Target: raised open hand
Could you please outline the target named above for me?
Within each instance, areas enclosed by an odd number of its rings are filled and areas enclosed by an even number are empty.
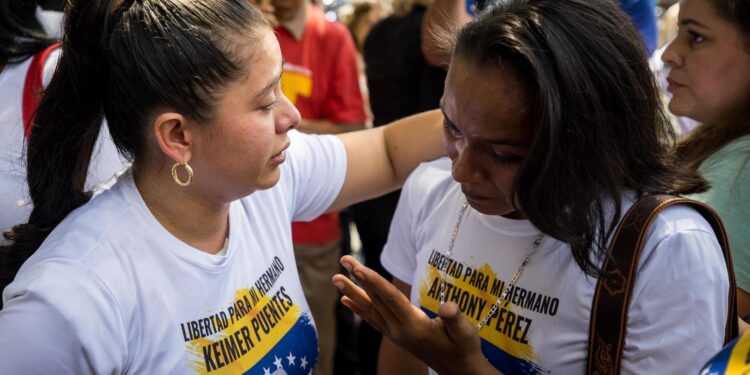
[[[333,283],[343,292],[342,303],[353,311],[395,343],[412,353],[430,367],[442,374],[499,374],[486,360],[481,352],[480,339],[474,327],[460,312],[456,303],[446,303],[440,306],[437,318],[431,319],[417,307],[392,284],[372,270],[362,265],[351,256],[344,256],[341,260],[342,265],[347,269],[360,286],[354,284],[350,279],[340,274],[333,277]]]

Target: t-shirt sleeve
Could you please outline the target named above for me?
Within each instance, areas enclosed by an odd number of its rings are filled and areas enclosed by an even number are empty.
[[[341,191],[346,176],[347,162],[346,152],[343,144],[339,138],[331,135],[309,135],[294,131],[289,132],[291,144],[288,153],[288,164],[282,179],[287,178],[288,180],[282,182],[288,190],[291,210],[290,215],[294,221],[309,221],[319,216],[329,208]]]
[[[417,180],[421,174],[418,168],[407,180],[404,185],[389,230],[387,241],[381,254],[381,264],[393,277],[411,285],[417,265],[416,257],[419,250],[416,230],[419,204],[416,200],[418,185]]]
[[[703,229],[680,229],[659,239],[651,238],[646,244],[634,290],[629,315],[627,336],[624,351],[623,374],[694,374],[722,347],[728,310],[729,283],[723,256],[715,235],[706,221],[701,218],[695,220]],[[671,224],[678,227],[686,225],[686,221],[676,221]]]
[[[124,366],[127,361],[127,346],[121,316],[116,302],[101,281],[90,271],[77,263],[69,261],[50,261],[36,264],[23,271],[3,292],[4,308],[0,312],[0,363],[3,374],[34,374],[51,373],[74,374],[103,374],[124,373]]]
[[[352,39],[344,27],[340,27],[337,38],[339,39],[338,48],[334,51],[337,55],[332,66],[333,70],[330,75],[332,80],[330,92],[330,97],[326,102],[326,114],[325,118],[335,123],[364,123],[366,119],[361,89],[359,82],[359,72],[357,60],[357,53]]]

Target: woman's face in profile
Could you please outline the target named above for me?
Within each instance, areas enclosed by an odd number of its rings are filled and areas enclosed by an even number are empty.
[[[264,32],[257,43],[249,44],[244,63],[246,74],[226,87],[215,105],[215,117],[212,123],[195,127],[193,158],[190,163],[196,171],[198,187],[215,199],[227,202],[243,197],[257,190],[270,188],[276,184],[280,177],[280,166],[285,160],[285,151],[289,144],[287,132],[300,122],[300,114],[281,92],[280,83],[282,68],[282,55],[275,35],[269,30]]]
[[[668,89],[673,96],[669,104],[670,111],[678,115],[690,117],[702,122],[722,123],[740,120],[747,113],[750,97],[750,48],[743,37],[742,33],[729,22],[718,16],[708,0],[681,0],[678,21],[679,31],[676,37],[664,53],[662,59],[671,66]]]
[[[528,151],[532,138],[529,111],[530,100],[526,89],[516,75],[516,69],[506,65],[481,68],[459,56],[454,58],[449,70],[441,106],[445,116],[444,139],[447,152],[452,161],[452,176],[459,183],[468,203],[476,210],[486,215],[501,215],[513,218],[524,218],[523,213],[514,209],[512,187],[517,171]]]

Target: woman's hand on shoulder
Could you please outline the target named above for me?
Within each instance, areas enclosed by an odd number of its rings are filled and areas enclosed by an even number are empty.
[[[483,374],[498,373],[482,355],[480,338],[472,324],[460,312],[456,303],[446,303],[441,305],[436,318],[430,318],[421,310],[410,303],[409,299],[393,285],[374,271],[362,265],[351,256],[344,256],[340,262],[348,270],[359,286],[343,275],[335,275],[332,282],[343,292],[342,303],[353,311],[395,343],[412,353],[426,364],[441,374]]]

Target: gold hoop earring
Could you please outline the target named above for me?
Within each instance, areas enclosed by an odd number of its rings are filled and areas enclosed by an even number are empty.
[[[189,186],[193,180],[193,171],[189,164],[185,163],[174,163],[171,170],[172,176],[174,181],[179,185],[185,187]],[[178,176],[177,169],[179,166],[183,166],[188,174],[188,177],[186,181],[182,181]]]

